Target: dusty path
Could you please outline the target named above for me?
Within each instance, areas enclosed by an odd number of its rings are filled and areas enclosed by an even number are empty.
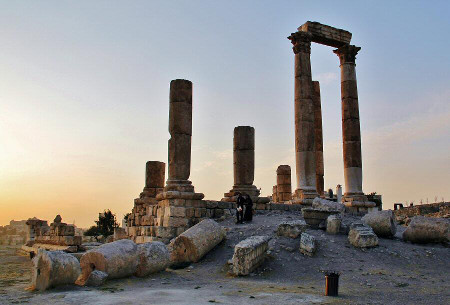
[[[100,288],[63,287],[42,293],[30,292],[23,290],[28,286],[31,266],[27,258],[9,255],[5,252],[0,252],[0,304],[20,303],[37,304],[228,304],[450,304],[450,249],[440,245],[415,245],[403,242],[397,239],[380,239],[380,247],[363,251],[355,248],[349,244],[345,235],[330,235],[318,230],[309,230],[319,241],[319,250],[313,258],[306,257],[298,252],[299,239],[292,239],[275,236],[274,231],[280,221],[300,218],[299,213],[271,211],[267,216],[257,215],[252,224],[235,225],[232,218],[220,223],[229,228],[227,240],[212,251],[200,262],[185,269],[171,270],[143,279],[134,278],[110,281]],[[234,245],[250,235],[270,235],[274,238],[270,243],[272,250],[271,258],[251,276],[243,278],[234,278],[227,275],[227,260],[231,258]],[[324,275],[318,271],[331,268],[341,272],[340,285],[340,297],[336,298],[323,296],[324,288]],[[18,277],[11,276],[12,272],[17,272]]]

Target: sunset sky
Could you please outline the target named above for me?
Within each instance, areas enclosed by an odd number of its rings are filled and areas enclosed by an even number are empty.
[[[392,208],[394,202],[450,199],[450,1],[107,1],[0,1],[0,225],[34,216],[51,221],[59,213],[64,221],[84,228],[92,225],[99,212],[110,208],[120,219],[133,208],[133,202],[144,186],[145,161],[152,160],[167,161],[169,83],[172,79],[183,78],[193,81],[193,136],[191,178],[197,192],[204,192],[206,199],[219,200],[232,186],[232,145],[233,127],[250,124],[256,131],[256,157],[255,186],[262,188],[262,195],[270,195],[276,180],[276,167],[287,163],[295,170],[294,135],[294,56],[288,36],[307,20],[316,21],[353,32],[352,44],[362,47],[356,59],[362,139],[363,189],[366,193],[375,192],[383,195],[384,208]],[[330,47],[313,44],[311,56],[313,79],[321,82],[325,172],[325,190],[344,183],[342,149],[339,60]]]

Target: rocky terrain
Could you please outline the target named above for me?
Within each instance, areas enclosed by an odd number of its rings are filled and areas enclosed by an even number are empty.
[[[325,231],[308,229],[307,233],[313,235],[318,240],[318,249],[313,257],[305,256],[299,252],[300,236],[295,239],[277,236],[275,232],[279,223],[285,220],[302,219],[301,212],[275,211],[266,211],[256,214],[252,223],[236,225],[233,218],[228,218],[219,223],[227,228],[227,239],[210,252],[198,263],[194,263],[183,269],[171,269],[142,279],[134,277],[124,279],[107,281],[105,285],[97,288],[70,286],[61,287],[43,292],[30,292],[25,289],[30,285],[31,265],[29,258],[15,255],[15,248],[2,246],[0,253],[0,304],[159,304],[376,304],[450,304],[449,272],[450,268],[450,250],[444,245],[436,244],[418,245],[404,242],[400,239],[403,229],[399,225],[395,239],[380,238],[378,247],[363,250],[351,246],[346,235],[329,235]],[[235,277],[229,274],[228,262],[233,255],[234,247],[239,241],[254,235],[270,235],[272,239],[269,244],[269,255],[263,265],[247,277]],[[335,270],[341,273],[339,284],[339,297],[324,297],[325,282],[323,270]]]

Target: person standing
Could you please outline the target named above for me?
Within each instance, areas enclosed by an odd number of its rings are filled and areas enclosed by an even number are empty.
[[[244,197],[245,210],[244,217],[244,221],[248,221],[250,222],[252,221],[253,213],[253,203],[251,197],[247,194],[245,194]]]
[[[236,201],[236,215],[237,219],[236,223],[238,224],[242,224],[243,222],[244,204],[245,204],[243,196],[239,193],[238,193]]]

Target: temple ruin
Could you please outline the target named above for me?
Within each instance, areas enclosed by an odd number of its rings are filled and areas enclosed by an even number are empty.
[[[309,21],[298,28],[297,32],[291,34],[288,38],[292,43],[295,56],[295,139],[297,187],[295,191],[293,203],[311,204],[313,199],[318,196],[323,196],[323,177],[324,173],[320,92],[319,82],[312,82],[310,54],[311,50],[311,41],[336,48],[333,52],[338,55],[340,61],[341,77],[342,121],[345,191],[343,201],[348,209],[355,212],[367,212],[369,208],[375,207],[374,203],[369,201],[362,191],[362,166],[359,112],[355,64],[356,55],[361,48],[350,44],[352,34],[347,31],[318,23]]]
[[[203,200],[205,194],[196,192],[190,179],[192,126],[193,84],[190,80],[177,79],[170,82],[169,104],[168,179],[164,184],[165,162],[149,161],[146,165],[145,186],[139,197],[135,199],[133,209],[127,218],[126,236],[139,243],[151,241],[162,241],[166,243],[205,218],[219,218],[232,214],[238,194],[248,194],[254,203],[255,210],[299,210],[312,205],[315,197],[326,197],[324,191],[324,171],[322,118],[320,84],[312,78],[310,57],[311,41],[337,48],[334,52],[339,56],[341,73],[342,117],[345,193],[342,199],[347,211],[358,214],[365,213],[371,208],[375,207],[375,203],[368,201],[362,190],[362,169],[360,128],[355,65],[356,54],[361,49],[350,44],[351,32],[308,21],[288,37],[292,41],[295,58],[295,141],[297,186],[292,194],[291,169],[288,165],[280,165],[277,169],[276,184],[273,188],[271,203],[269,197],[261,197],[259,189],[254,185],[255,161],[255,129],[250,126],[238,126],[234,128],[233,143],[233,175],[234,183],[230,191],[225,194],[221,201]],[[304,211],[309,218],[321,220],[327,214],[316,210],[314,208]],[[329,198],[341,202],[339,194],[337,198]]]

